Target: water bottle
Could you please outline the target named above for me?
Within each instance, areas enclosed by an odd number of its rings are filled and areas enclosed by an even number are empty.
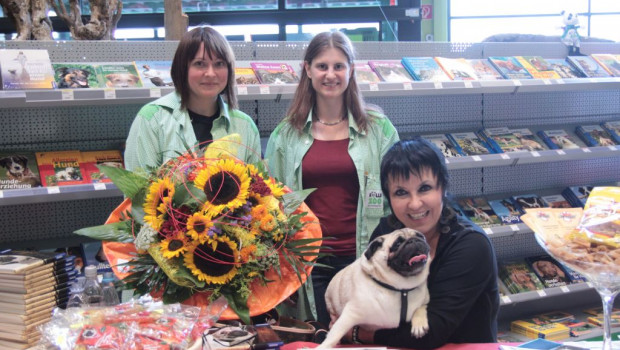
[[[89,265],[84,269],[86,278],[84,286],[83,294],[84,298],[84,304],[88,306],[101,306],[103,296],[102,292],[102,288],[98,281],[97,276],[97,268],[93,265]]]
[[[118,293],[114,284],[114,276],[112,272],[105,272],[102,281],[102,291],[103,299],[102,306],[113,306],[119,304],[120,302]]]
[[[70,289],[70,295],[66,308],[79,307],[84,306],[84,297],[83,293],[84,289],[84,284],[85,280],[84,277],[79,277],[76,281],[71,284]]]

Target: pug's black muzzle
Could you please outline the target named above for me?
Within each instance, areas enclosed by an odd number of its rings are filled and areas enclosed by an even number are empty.
[[[430,247],[424,238],[414,237],[407,239],[400,237],[395,241],[390,249],[390,253],[388,259],[388,266],[402,276],[413,276],[419,274],[424,269],[429,257]]]

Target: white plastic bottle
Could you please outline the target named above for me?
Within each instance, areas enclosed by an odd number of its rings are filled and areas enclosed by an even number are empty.
[[[102,302],[102,306],[112,306],[116,305],[120,303],[118,292],[114,284],[114,276],[112,272],[105,272],[102,281],[102,293],[103,297]]]
[[[97,276],[97,268],[93,265],[89,265],[84,269],[85,273],[86,280],[84,285],[83,296],[83,301],[86,306],[101,306],[103,297],[102,288],[98,281]]]

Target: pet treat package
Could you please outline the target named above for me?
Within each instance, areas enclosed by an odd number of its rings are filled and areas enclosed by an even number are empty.
[[[39,174],[35,153],[27,151],[11,151],[9,152],[0,152],[0,191],[12,189],[25,189],[42,186]]]

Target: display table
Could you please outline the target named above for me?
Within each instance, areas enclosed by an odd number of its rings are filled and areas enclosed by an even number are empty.
[[[477,343],[475,344],[447,344],[437,349],[440,350],[497,350],[499,345],[498,343]],[[281,347],[281,350],[297,350],[303,348],[313,348],[319,345],[318,344],[309,342],[295,342],[289,343]],[[366,348],[371,349],[374,347],[371,345],[339,345],[338,347],[347,348],[347,347]],[[390,349],[396,349],[393,347],[387,347]],[[384,346],[375,346],[378,347],[386,347]]]

